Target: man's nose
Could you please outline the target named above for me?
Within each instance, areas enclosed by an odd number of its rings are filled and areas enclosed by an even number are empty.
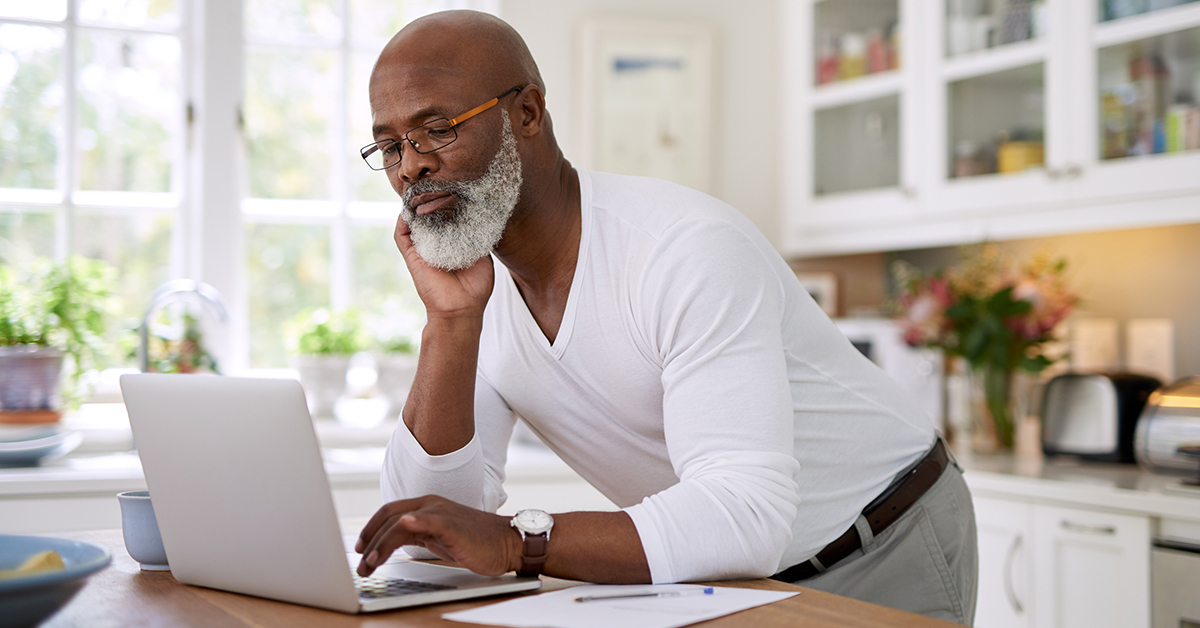
[[[436,172],[440,166],[440,162],[434,152],[422,153],[417,151],[413,144],[406,138],[398,143],[401,151],[401,161],[397,167],[398,177],[407,184],[411,184],[432,173]]]

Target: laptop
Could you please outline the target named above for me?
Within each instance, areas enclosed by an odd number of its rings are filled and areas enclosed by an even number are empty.
[[[346,550],[317,440],[300,384],[293,380],[221,377],[210,375],[130,374],[121,376],[120,385],[173,577],[184,583],[350,613],[376,611],[538,589],[541,580],[510,575],[489,578],[466,570],[394,557],[365,579],[353,573],[359,556]]]

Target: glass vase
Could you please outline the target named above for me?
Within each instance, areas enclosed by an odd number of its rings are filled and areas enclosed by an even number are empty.
[[[1013,450],[1018,425],[1029,413],[1033,391],[1036,380],[1033,376],[1022,371],[988,367],[972,368],[968,376],[971,419],[971,446],[975,453],[984,454],[1007,453]]]

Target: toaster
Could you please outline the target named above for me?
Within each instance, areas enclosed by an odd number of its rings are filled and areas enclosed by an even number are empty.
[[[1153,394],[1138,423],[1135,441],[1135,455],[1139,463],[1152,470],[1196,473],[1200,466],[1200,461],[1196,456],[1200,443],[1200,377],[1193,376],[1165,387]]]
[[[1043,450],[1047,455],[1065,454],[1096,461],[1130,463],[1136,462],[1134,451],[1134,436],[1138,420],[1152,392],[1162,385],[1157,378],[1131,373],[1100,373],[1068,373],[1054,377],[1045,385],[1042,401],[1042,434]]]

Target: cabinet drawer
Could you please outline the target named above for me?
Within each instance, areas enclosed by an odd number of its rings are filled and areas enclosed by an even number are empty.
[[[1035,625],[1062,628],[1103,627],[1140,628],[1149,626],[1150,580],[1150,523],[1147,517],[1082,509],[1034,505],[1034,561],[1038,600],[1035,610]]]

